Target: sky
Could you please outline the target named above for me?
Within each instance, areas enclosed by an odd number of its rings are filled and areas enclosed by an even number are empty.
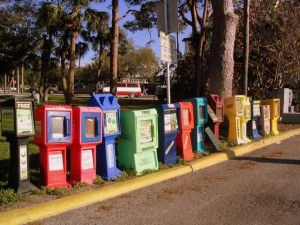
[[[142,47],[151,47],[153,50],[155,54],[158,59],[160,58],[160,40],[158,36],[158,32],[157,28],[150,29],[152,42],[151,42],[150,46],[146,44],[150,41],[150,36],[148,30],[138,31],[133,33],[127,30],[126,29],[128,39],[133,39],[134,41],[135,46]],[[107,0],[106,3],[92,3],[90,7],[99,10],[106,11],[110,13],[111,13],[111,9],[109,7],[109,3],[110,5],[111,1]],[[81,61],[81,65],[85,65],[91,62],[93,57],[94,57],[94,53],[91,49],[84,57]],[[127,12],[128,8],[125,4],[124,0],[119,0],[120,11],[119,14],[120,17],[124,15]],[[179,39],[180,51],[184,52],[184,44],[181,39],[188,37],[190,34],[190,32],[185,32],[185,34],[180,33],[179,35]],[[128,15],[125,19],[121,20],[120,25],[121,28],[126,20],[134,18],[130,15]],[[176,33],[171,34],[171,35],[176,37]]]

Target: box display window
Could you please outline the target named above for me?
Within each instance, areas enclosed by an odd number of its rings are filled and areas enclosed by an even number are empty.
[[[205,119],[205,115],[204,110],[205,112],[204,107],[205,106],[199,106],[199,115],[200,119]]]
[[[53,116],[55,117],[51,117],[51,123],[52,131],[51,129],[52,137],[55,138],[61,138],[65,136],[65,125],[64,120],[65,122],[65,117],[61,116]]]
[[[85,133],[85,137],[90,138],[96,137],[97,129],[96,124],[97,126],[97,122],[96,118],[85,118],[85,127],[86,125]]]
[[[143,121],[139,121],[140,128],[139,133],[140,131],[140,144],[143,144],[148,143],[153,141],[152,126],[152,120],[141,120]]]
[[[184,126],[189,125],[190,125],[189,112],[189,110],[187,109],[183,109],[183,125],[186,125]]]
[[[279,116],[279,103],[280,102],[276,101],[274,103],[274,116],[277,117]]]
[[[235,100],[236,114],[239,115],[243,114],[243,110],[242,105],[241,98],[236,98]]]
[[[174,132],[178,130],[178,122],[177,118],[176,109],[173,109],[169,110],[165,110],[164,117],[165,133],[169,133]]]
[[[246,119],[250,119],[251,115],[250,105],[246,105],[244,108],[244,118]]]
[[[258,104],[254,104],[253,107],[253,116],[255,117],[260,116],[260,105]]]
[[[105,134],[113,134],[118,132],[118,110],[112,110],[104,112],[104,130]]]
[[[17,134],[33,133],[33,118],[32,114],[31,109],[17,109],[17,113],[16,111],[17,117],[16,115],[17,123]]]
[[[221,106],[217,106],[216,109],[216,116],[218,120],[219,121],[223,121],[223,107]]]

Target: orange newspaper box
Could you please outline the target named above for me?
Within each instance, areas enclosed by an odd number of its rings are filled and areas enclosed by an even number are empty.
[[[45,104],[35,109],[35,120],[36,134],[34,138],[34,143],[39,146],[40,152],[40,182],[42,186],[46,186],[54,188],[59,187],[69,187],[70,185],[67,181],[67,167],[66,163],[67,153],[66,149],[72,142],[72,131],[71,127],[72,115],[72,107],[65,105],[49,105]]]
[[[71,175],[70,183],[79,182],[83,182],[91,184],[96,177],[96,146],[102,142],[102,110],[98,107],[92,107],[78,106],[73,108],[73,142],[71,146],[71,151],[70,155],[71,159],[70,175]]]
[[[190,133],[191,135],[191,131],[194,127],[194,123],[193,104],[190,102],[178,102],[178,103],[180,107],[179,111],[180,123],[180,131],[176,139],[178,154],[186,160],[190,160],[194,159],[194,155],[192,147],[191,138]]]

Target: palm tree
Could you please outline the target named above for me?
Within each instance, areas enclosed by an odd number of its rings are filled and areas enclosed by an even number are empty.
[[[84,55],[88,52],[89,48],[88,44],[84,42],[78,42],[80,43],[76,44],[76,55],[78,59],[78,70],[77,75],[79,76],[78,72],[79,73],[80,73],[81,59]]]
[[[41,70],[40,93],[42,97],[43,101],[47,101],[48,96],[47,94],[46,85],[49,81],[48,72],[49,72],[51,56],[53,49],[55,45],[54,42],[54,38],[60,28],[62,27],[61,20],[63,13],[62,8],[58,5],[47,2],[43,2],[36,16],[37,20],[36,25],[40,28],[43,35],[42,39],[41,60]]]
[[[87,9],[85,12],[85,18],[87,22],[87,30],[82,33],[83,38],[91,42],[94,50],[96,50],[98,54],[98,64],[97,73],[95,76],[95,89],[99,85],[103,61],[103,57],[104,51],[106,46],[109,45],[109,41],[110,33],[108,24],[109,16],[107,12],[98,11],[91,9]]]
[[[65,97],[66,104],[72,104],[74,96],[74,78],[75,74],[76,48],[76,41],[79,35],[83,20],[82,9],[88,6],[90,0],[61,0],[56,3],[50,2],[44,3],[46,7],[46,20],[43,22],[47,25],[57,25],[55,32],[61,31],[58,39],[60,39],[60,48],[59,52],[61,60],[61,70],[62,76],[63,90]],[[69,55],[69,72],[67,77],[65,66],[65,62]],[[43,14],[41,14],[41,19],[43,19]],[[65,49],[69,46],[69,50]]]

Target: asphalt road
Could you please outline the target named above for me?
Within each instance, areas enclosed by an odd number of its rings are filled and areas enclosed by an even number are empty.
[[[122,224],[139,225],[144,224],[148,225],[162,224],[166,225],[199,224],[222,224],[239,225],[244,224],[281,225],[300,224],[300,135],[261,149],[254,152],[196,172],[189,174],[155,185],[135,191],[113,199],[91,205],[42,220],[30,223],[35,225],[82,224],[96,224],[111,225]]]

